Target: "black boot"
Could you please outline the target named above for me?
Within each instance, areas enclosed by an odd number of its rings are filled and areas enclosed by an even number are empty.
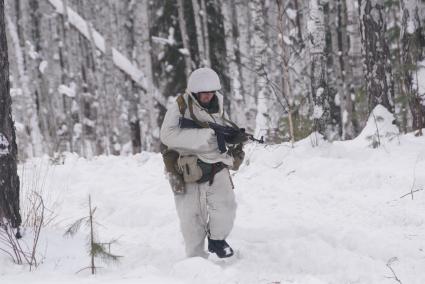
[[[234,254],[233,250],[225,240],[213,240],[209,238],[208,239],[208,251],[212,253],[216,253],[216,254],[219,258],[223,258],[230,257]]]

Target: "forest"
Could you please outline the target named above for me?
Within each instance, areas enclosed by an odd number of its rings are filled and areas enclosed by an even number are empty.
[[[379,103],[396,116],[394,122],[402,133],[414,131],[420,136],[425,123],[425,82],[418,80],[425,72],[424,49],[425,1],[411,0],[183,0],[5,0],[5,24],[8,47],[10,90],[20,161],[45,154],[55,158],[66,152],[74,152],[83,157],[102,155],[125,155],[148,151],[159,151],[159,129],[168,104],[185,91],[188,74],[198,67],[209,66],[218,73],[222,82],[226,108],[232,120],[256,135],[263,135],[269,144],[297,141],[316,131],[329,141],[353,139],[361,132],[373,108]]]

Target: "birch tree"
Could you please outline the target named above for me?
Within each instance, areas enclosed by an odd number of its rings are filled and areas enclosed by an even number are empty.
[[[25,145],[28,158],[29,157],[40,156],[43,152],[43,138],[40,131],[39,122],[34,97],[30,89],[29,77],[25,53],[24,36],[22,29],[21,9],[20,0],[16,0],[15,5],[15,11],[16,19],[15,24],[11,18],[12,8],[7,0],[5,3],[5,17],[7,29],[9,33],[15,53],[15,66],[17,70],[17,82],[22,90],[24,115],[23,113],[22,119],[24,123],[29,129],[30,142],[31,141],[30,145]]]
[[[309,0],[309,18],[307,26],[309,37],[309,46],[311,70],[311,92],[313,100],[313,106],[312,115],[314,122],[314,130],[322,134],[327,138],[331,137],[332,134],[330,128],[330,91],[328,85],[326,73],[326,60],[324,52],[326,43],[325,38],[324,15],[321,0]]]
[[[159,138],[158,112],[155,105],[154,97],[156,90],[153,81],[150,34],[150,17],[149,13],[150,9],[149,4],[149,0],[143,0],[136,3],[134,19],[135,29],[135,42],[137,43],[135,49],[135,60],[143,71],[144,76],[143,81],[145,82],[146,92],[142,97],[142,106],[144,110],[144,114],[143,118],[144,128],[142,125],[142,136],[144,137],[145,145],[144,149],[152,151],[159,151]]]
[[[204,66],[211,66],[209,52],[207,55],[207,50],[206,41],[208,40],[205,33],[207,30],[207,26],[205,30],[204,23],[201,18],[206,16],[206,11],[201,10],[198,0],[192,0],[193,13],[194,15],[196,31],[196,37],[199,55],[199,63],[201,67]],[[200,15],[204,13],[205,13],[203,16]]]
[[[30,37],[27,42],[30,46],[30,59],[29,66],[30,70],[34,70],[32,73],[32,81],[35,100],[38,102],[37,106],[37,110],[41,131],[46,142],[49,154],[52,155],[58,145],[56,136],[56,132],[58,128],[56,122],[56,118],[54,117],[53,102],[49,97],[48,80],[43,73],[43,68],[40,68],[42,63],[45,62],[42,47],[42,43],[41,22],[43,18],[39,6],[39,2],[36,0],[29,0],[30,16]]]
[[[255,134],[259,135],[264,133],[268,130],[269,122],[268,105],[269,95],[267,87],[267,81],[266,77],[268,73],[267,66],[268,55],[267,54],[267,41],[265,29],[265,15],[264,10],[265,0],[256,0],[254,1],[250,1],[248,6],[253,22],[253,32],[251,40],[251,46],[253,53],[254,64],[252,66],[255,73],[254,86],[254,94],[256,94],[257,107],[257,111],[255,125]]]
[[[238,45],[237,38],[233,37],[235,33],[234,28],[236,25],[236,18],[237,18],[234,0],[226,1],[228,0],[221,0],[221,8],[223,15],[223,23],[225,35],[226,55],[226,61],[228,62],[228,66],[227,70],[230,81],[230,116],[237,125],[245,125],[245,118],[244,111],[246,107],[242,93],[242,84],[241,86],[242,77],[236,55]]]
[[[179,26],[184,50],[183,54],[185,62],[185,73],[187,78],[188,78],[192,70],[192,56],[190,51],[189,38],[187,30],[187,25],[184,13],[184,1],[182,0],[177,0],[178,15],[179,21]]]
[[[409,105],[412,115],[413,120],[412,123],[413,130],[417,131],[417,135],[422,135],[422,130],[425,126],[425,94],[420,94],[418,86],[419,81],[417,76],[418,62],[424,58],[424,51],[423,42],[425,42],[423,28],[420,16],[420,8],[418,0],[401,0],[402,19],[401,32],[400,37],[402,45],[401,55],[402,63],[404,90],[408,97]]]
[[[238,68],[241,75],[241,89],[243,92],[243,96],[245,107],[244,116],[245,114],[245,126],[250,132],[255,131],[256,125],[257,108],[256,105],[257,91],[256,77],[257,75],[254,68],[255,60],[253,44],[253,36],[254,32],[253,15],[252,16],[250,5],[243,1],[235,1],[235,5],[236,17],[235,16],[237,31],[237,38],[236,42],[238,47],[236,58],[239,58],[238,64]]]
[[[386,30],[386,24],[384,14],[383,0],[359,0],[360,28],[362,39],[362,49],[366,91],[368,98],[369,112],[378,104],[380,104],[387,108],[390,112],[394,112],[394,88],[392,76],[392,69],[390,61],[390,53],[385,34]]]
[[[331,3],[331,18],[335,19],[331,26],[332,42],[332,51],[331,53],[333,65],[333,69],[335,76],[335,83],[337,92],[336,99],[339,104],[341,123],[341,137],[343,140],[355,138],[353,123],[353,108],[352,93],[350,90],[350,77],[353,76],[350,66],[348,63],[349,56],[348,54],[350,41],[349,40],[347,28],[347,13],[346,0],[338,0]]]

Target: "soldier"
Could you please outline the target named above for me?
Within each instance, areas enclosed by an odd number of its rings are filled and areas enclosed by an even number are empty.
[[[208,240],[208,251],[215,254],[221,258],[230,257],[234,253],[226,240],[233,227],[236,209],[235,195],[229,169],[234,166],[234,155],[219,150],[217,139],[214,131],[209,127],[193,129],[181,128],[179,122],[180,118],[188,118],[201,125],[205,125],[206,122],[213,122],[222,125],[227,125],[231,122],[226,118],[223,108],[223,96],[217,92],[221,87],[220,81],[216,72],[209,68],[200,68],[192,72],[188,80],[186,93],[178,97],[176,103],[169,108],[165,116],[161,129],[161,141],[167,148],[169,153],[174,153],[174,157],[172,164],[167,166],[165,155],[164,160],[170,173],[170,182],[175,193],[175,203],[186,248],[186,254],[190,257],[198,256],[205,257],[209,256],[204,249],[205,240],[206,236]],[[238,157],[243,157],[243,152],[241,148]]]

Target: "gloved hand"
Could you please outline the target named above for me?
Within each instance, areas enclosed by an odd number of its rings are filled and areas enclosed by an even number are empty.
[[[234,147],[229,147],[228,151],[227,153],[232,156],[234,160],[233,162],[233,166],[231,169],[235,171],[237,171],[241,165],[243,161],[245,156],[245,152],[243,150],[243,144],[241,143]]]
[[[245,134],[245,130],[246,129],[242,128],[238,130],[240,131],[236,131],[231,134],[233,135],[225,136],[225,139],[226,143],[231,144],[239,144],[244,143],[248,140],[248,136]]]

